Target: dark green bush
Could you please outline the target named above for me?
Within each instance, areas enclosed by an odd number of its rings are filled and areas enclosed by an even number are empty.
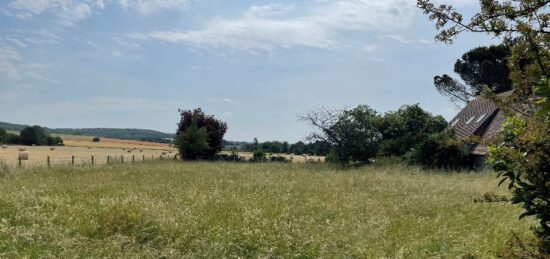
[[[266,153],[261,149],[257,149],[253,154],[252,161],[257,162],[265,162],[266,160]]]
[[[425,168],[457,170],[470,168],[471,162],[469,154],[464,143],[455,139],[450,133],[438,133],[430,136],[419,144],[409,152],[407,153],[406,158],[409,164],[415,165],[419,165]]]
[[[95,137],[91,140],[94,142],[99,142],[102,140],[98,137]]]

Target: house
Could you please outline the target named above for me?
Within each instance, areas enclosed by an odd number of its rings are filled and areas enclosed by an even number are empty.
[[[490,143],[496,140],[505,121],[505,113],[491,100],[480,96],[466,105],[450,122],[447,128],[453,131],[458,139],[465,140],[476,138],[480,141],[481,144],[473,144],[469,146],[469,151],[473,161],[474,161],[474,168],[480,168],[485,166],[485,161],[488,150],[484,144]],[[502,93],[501,96],[509,93]]]

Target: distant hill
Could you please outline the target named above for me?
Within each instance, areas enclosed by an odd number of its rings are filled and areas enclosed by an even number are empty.
[[[65,134],[87,136],[91,136],[111,138],[131,140],[152,141],[150,142],[169,143],[174,138],[175,134],[165,133],[159,131],[143,129],[131,129],[109,128],[84,128],[80,129],[66,128],[45,128],[48,132],[58,134]],[[0,122],[0,128],[10,131],[19,131],[28,126],[29,125],[13,124],[4,122]]]

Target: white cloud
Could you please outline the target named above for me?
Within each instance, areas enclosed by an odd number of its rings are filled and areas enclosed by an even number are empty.
[[[385,60],[381,58],[380,58],[372,57],[374,58],[369,58],[369,60],[376,62],[384,62]]]
[[[119,3],[125,8],[129,8],[137,10],[140,14],[149,15],[156,12],[164,10],[176,9],[185,7],[189,4],[190,0],[119,0]]]
[[[0,47],[0,79],[2,78],[12,80],[17,80],[21,78],[21,75],[18,70],[17,66],[19,62],[24,61],[20,55],[17,50],[11,47]]]
[[[117,3],[123,7],[133,9],[142,14],[148,15],[159,11],[185,7],[192,0],[119,0],[115,1],[95,0],[12,0],[9,5],[11,11],[3,11],[8,15],[16,17],[20,19],[26,20],[38,15],[47,13],[57,18],[56,22],[63,26],[73,26],[78,22],[91,17],[95,11],[104,10],[110,2]]]
[[[404,44],[418,43],[423,44],[431,44],[436,43],[432,40],[420,39],[410,39],[400,35],[389,35],[385,37],[391,39],[392,39]]]
[[[67,0],[13,0],[10,4],[11,9],[17,12],[15,16],[22,19],[27,19],[45,12],[50,12],[56,17],[58,23],[64,26],[72,26],[77,22],[91,16],[92,10],[96,5],[88,0],[79,1]]]
[[[233,104],[233,100],[232,100],[228,98],[225,98],[221,101],[231,104]]]
[[[367,52],[371,52],[376,50],[379,47],[375,44],[367,44],[363,46],[363,50]]]
[[[153,31],[148,34],[149,38],[173,43],[190,44],[201,47],[216,48],[226,47],[243,50],[272,50],[278,48],[305,47],[332,49],[342,46],[339,37],[342,32],[378,30],[388,30],[400,28],[405,28],[411,24],[416,9],[413,2],[409,0],[393,0],[375,1],[361,0],[331,1],[321,0],[312,2],[313,6],[299,15],[293,15],[296,8],[292,6],[275,5],[255,6],[251,7],[239,17],[234,19],[216,19],[209,22],[203,29],[186,31]]]

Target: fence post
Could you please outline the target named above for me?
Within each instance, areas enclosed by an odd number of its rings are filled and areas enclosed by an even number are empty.
[[[22,166],[22,159],[20,158],[18,158],[18,165],[20,169]]]
[[[107,164],[110,164],[110,157],[108,154],[107,159]]]
[[[143,155],[143,162],[145,162],[145,155]]]
[[[124,157],[125,156],[121,155],[121,163],[124,163]]]
[[[75,164],[75,156],[72,156],[72,161],[71,159],[72,163],[71,161],[73,167]]]
[[[163,159],[162,155],[158,156],[160,157],[160,160],[164,160]]]
[[[132,155],[132,162],[135,162],[135,155]]]
[[[47,156],[47,167],[50,168],[51,166],[50,156]]]
[[[94,157],[92,154],[91,159],[91,164],[94,165]]]

